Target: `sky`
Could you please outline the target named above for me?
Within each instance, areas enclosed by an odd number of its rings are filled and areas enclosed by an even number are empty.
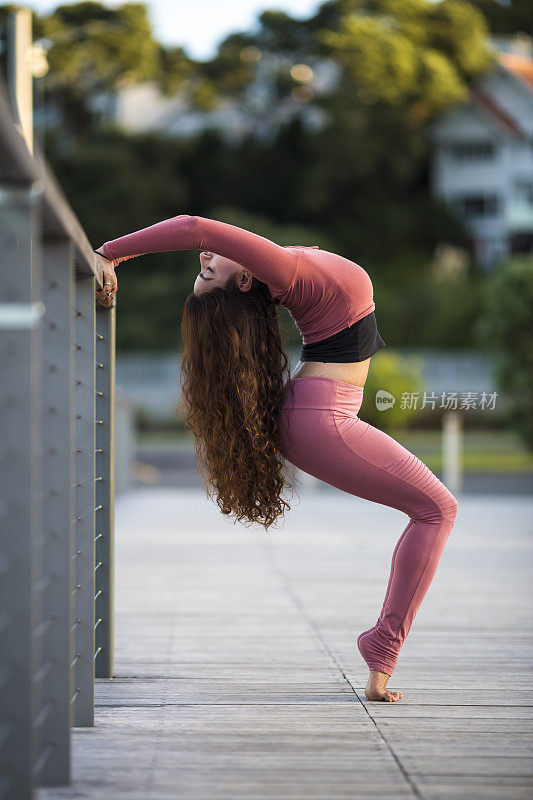
[[[307,18],[321,5],[321,0],[145,0],[152,23],[155,37],[165,45],[178,45],[183,46],[189,56],[198,60],[210,59],[216,51],[217,45],[228,33],[238,31],[250,31],[255,28],[258,15],[265,10],[282,10],[297,18]],[[50,13],[59,5],[69,5],[68,0],[29,0],[25,5],[40,13]],[[113,0],[101,4],[110,7],[117,7],[123,3]]]

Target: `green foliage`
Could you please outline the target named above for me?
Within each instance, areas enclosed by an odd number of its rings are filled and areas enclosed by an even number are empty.
[[[421,392],[424,387],[422,376],[423,360],[417,356],[401,356],[393,351],[380,350],[372,359],[364,391],[364,397],[361,412],[361,418],[380,429],[389,431],[400,431],[405,430],[418,413],[416,408],[409,408],[409,403],[402,403],[403,393]],[[376,406],[376,393],[380,391],[384,391],[394,396],[395,400],[394,404],[383,409]]]
[[[226,37],[219,47],[216,55],[210,60],[198,65],[198,73],[207,80],[211,81],[221,95],[228,96],[238,96],[254,80],[256,72],[256,61],[242,58],[241,54],[245,48],[255,44],[254,38],[240,33],[233,33]]]
[[[157,47],[158,53],[156,66],[153,73],[153,78],[158,84],[163,94],[168,96],[172,96],[185,88],[189,79],[194,75],[196,71],[194,62],[186,56],[184,49],[181,47],[175,47],[165,48],[157,42]]]
[[[193,71],[193,62],[188,59],[181,48],[163,48],[153,37],[147,4],[140,2],[126,2],[112,9],[93,1],[60,5],[50,14],[41,16],[32,11],[33,38],[45,46],[49,72],[38,79],[38,91],[47,107],[53,105],[60,111],[63,123],[62,134],[81,139],[96,125],[99,112],[92,109],[90,100],[120,87],[149,80],[157,81],[164,93],[175,92],[186,84]],[[0,7],[0,27],[5,27],[7,10],[17,7],[10,4]]]
[[[106,134],[96,134],[86,144],[63,149],[61,138],[51,133],[46,140],[47,158],[58,177],[62,188],[84,226],[91,240],[99,243],[152,224],[165,217],[176,216],[192,203],[188,183],[181,173],[183,162],[187,157],[187,149],[177,148],[174,139],[166,139],[156,134],[146,134],[127,136],[112,131]]]
[[[142,3],[125,3],[114,11],[96,2],[81,2],[71,5],[59,5],[51,15],[36,18],[34,22],[34,38],[42,38],[48,41],[47,58],[50,68],[47,80],[47,88],[51,91],[60,87],[68,88],[87,94],[99,90],[113,87],[123,78],[139,81],[152,75],[156,67],[157,45],[153,38],[146,6]]]
[[[487,282],[484,294],[485,302],[483,313],[475,327],[478,345],[497,357],[495,377],[500,390],[508,400],[507,417],[510,427],[519,433],[529,448],[533,451],[533,256],[523,255],[508,259],[493,273]]]
[[[479,274],[466,270],[454,275],[438,274],[433,263],[412,257],[407,261],[395,261],[392,266],[398,267],[394,275],[389,267],[385,276],[380,274],[375,282],[375,294],[381,333],[386,342],[398,346],[419,346],[450,349],[471,346],[475,321],[481,312],[483,279]]]
[[[357,97],[364,104],[371,105],[380,102],[406,109],[411,120],[417,123],[425,122],[448,105],[465,100],[468,94],[466,81],[474,77],[490,65],[492,57],[486,43],[488,31],[483,15],[464,0],[443,0],[439,3],[423,0],[354,0],[337,4],[341,10],[337,30],[328,28],[317,32],[317,37],[344,66],[357,89]]]

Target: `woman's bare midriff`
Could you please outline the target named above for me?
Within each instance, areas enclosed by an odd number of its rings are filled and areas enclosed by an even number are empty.
[[[311,376],[330,378],[343,381],[358,386],[364,386],[366,381],[371,358],[359,362],[337,363],[327,362],[299,361],[291,375],[292,379]]]

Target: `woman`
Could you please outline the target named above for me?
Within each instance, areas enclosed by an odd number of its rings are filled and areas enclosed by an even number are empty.
[[[360,634],[356,643],[371,672],[364,692],[369,699],[396,702],[403,694],[386,687],[418,609],[430,585],[457,514],[457,500],[425,464],[395,440],[358,417],[371,356],[385,344],[377,331],[372,282],[362,266],[318,247],[282,246],[236,226],[199,216],[181,215],[107,242],[99,248],[106,285],[97,298],[107,307],[115,302],[117,286],[114,268],[122,261],[145,253],[189,249],[200,249],[201,270],[186,301],[183,317],[183,396],[200,463],[224,513],[270,525],[287,505],[279,496],[287,482],[283,472],[284,460],[329,484],[354,495],[403,511],[410,518],[394,549],[388,586],[377,624]],[[288,361],[282,347],[275,305],[286,306],[303,336],[302,356],[292,375],[283,383]]]

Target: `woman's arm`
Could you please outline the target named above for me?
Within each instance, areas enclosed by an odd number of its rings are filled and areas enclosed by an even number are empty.
[[[105,242],[101,248],[105,256],[112,260],[115,266],[126,259],[153,252],[193,249],[210,251],[234,261],[246,268],[252,275],[276,289],[283,291],[290,286],[294,278],[299,257],[301,253],[300,249],[291,250],[279,245],[264,237],[233,225],[204,217],[187,215],[179,215],[110,241]]]

